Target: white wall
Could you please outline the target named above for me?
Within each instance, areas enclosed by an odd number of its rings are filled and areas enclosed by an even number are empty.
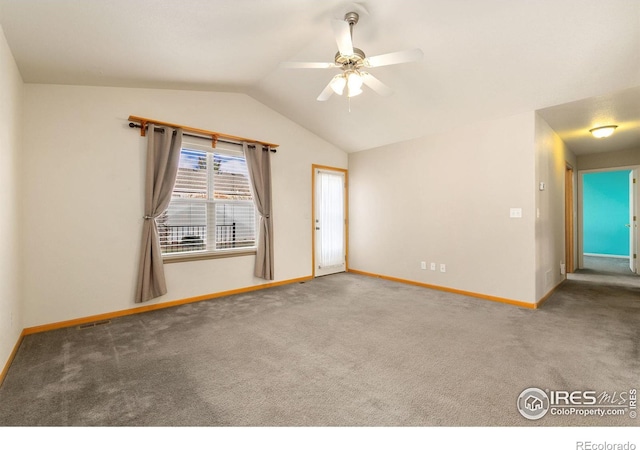
[[[143,209],[143,170],[146,140],[135,130],[128,128],[127,116],[136,115],[280,144],[272,165],[273,177],[275,269],[276,282],[311,275],[311,164],[319,164],[347,168],[347,154],[245,95],[228,93],[43,85],[25,85],[23,183],[25,281],[25,327],[33,326],[137,307],[133,301],[139,254]],[[265,281],[253,277],[253,256],[164,265],[169,293],[149,303],[163,302],[256,285]]]
[[[574,214],[574,224],[577,224],[576,205],[577,180],[576,157],[566,146],[560,138],[542,118],[535,114],[535,144],[537,189],[536,194],[536,300],[541,299],[565,278],[560,269],[560,264],[566,263],[565,246],[565,172],[567,163],[574,168],[574,197],[572,201]],[[544,190],[540,190],[539,186],[541,182],[545,185]]]
[[[449,132],[349,155],[350,203],[350,241],[349,264],[352,269],[525,302],[535,303],[535,191],[534,116],[533,112],[480,123]],[[446,273],[421,270],[420,261],[446,263]],[[524,216],[520,219],[509,218],[510,208],[522,208]]]
[[[588,170],[612,168],[620,167],[635,166],[640,165],[640,148],[626,150],[583,155],[577,156],[577,170]]]
[[[23,83],[1,27],[0,30],[0,235],[3,243],[0,255],[0,372],[18,340],[23,327],[20,286],[20,267],[21,261],[19,249],[19,209],[18,192],[19,188],[18,161],[20,142],[20,124]]]

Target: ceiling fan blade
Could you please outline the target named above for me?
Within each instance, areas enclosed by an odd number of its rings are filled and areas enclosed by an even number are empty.
[[[389,65],[412,62],[422,59],[424,53],[419,49],[412,49],[410,50],[406,50],[369,57],[365,59],[365,66],[370,67],[379,67]]]
[[[284,62],[280,64],[280,68],[297,69],[323,69],[334,68],[339,67],[335,63],[331,62]]]
[[[391,95],[393,92],[390,88],[368,72],[361,72],[361,76],[364,84],[380,95],[385,96]]]
[[[346,21],[342,20],[332,20],[332,25],[338,48],[341,55],[346,56],[350,56],[354,54],[351,35],[350,26]]]
[[[317,98],[318,101],[325,101],[329,99],[333,93],[334,92],[331,86],[331,81],[324,89]]]

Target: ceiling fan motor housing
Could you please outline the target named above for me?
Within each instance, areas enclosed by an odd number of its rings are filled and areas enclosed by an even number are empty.
[[[345,68],[356,68],[360,67],[364,65],[364,61],[366,57],[365,53],[360,49],[353,47],[353,55],[343,55],[339,52],[336,53],[335,58],[335,62],[337,65],[341,65]]]

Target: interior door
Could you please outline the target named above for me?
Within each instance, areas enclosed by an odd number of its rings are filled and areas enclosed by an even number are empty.
[[[630,269],[633,273],[637,273],[637,250],[638,238],[637,215],[637,184],[638,170],[634,169],[630,171],[629,178],[629,225],[628,223],[629,231],[630,254],[629,252]]]
[[[346,179],[345,172],[318,168],[314,168],[314,187],[315,191],[314,200],[314,239],[315,243],[314,256],[314,276],[321,276],[346,271]]]

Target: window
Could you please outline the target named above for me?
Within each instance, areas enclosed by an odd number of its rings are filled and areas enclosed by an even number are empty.
[[[157,220],[163,257],[184,255],[217,254],[226,254],[255,249],[256,239],[256,215],[245,157],[242,152],[231,148],[205,149],[199,146],[183,143],[177,177],[170,203],[167,209]]]

